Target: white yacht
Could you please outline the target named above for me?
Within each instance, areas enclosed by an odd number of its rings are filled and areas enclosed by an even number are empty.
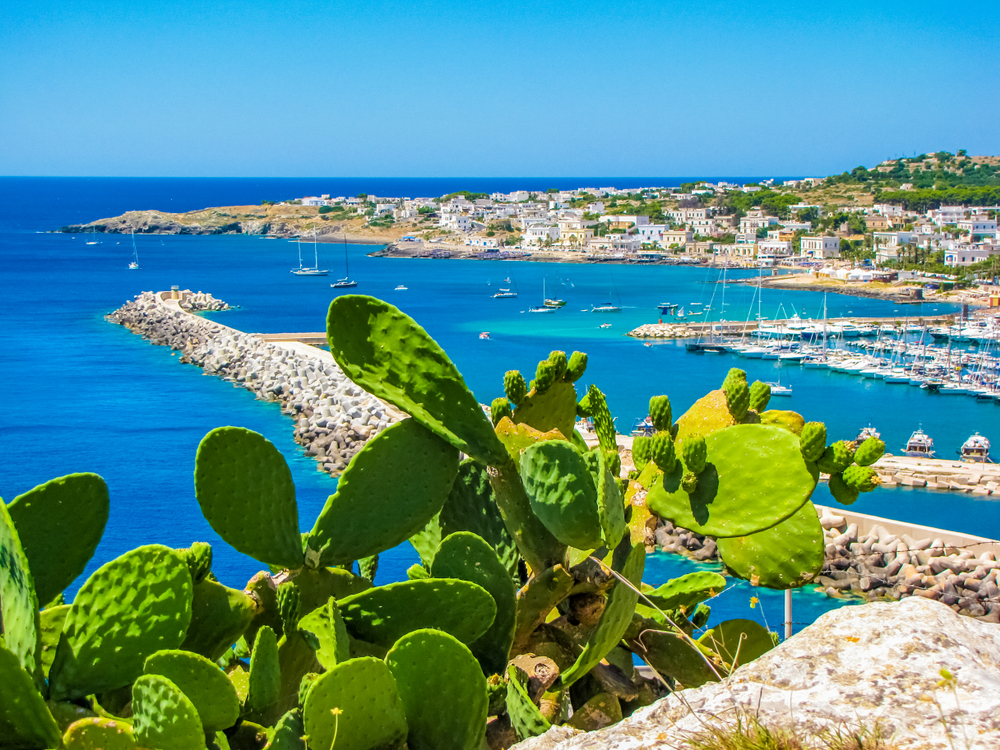
[[[961,460],[972,462],[990,462],[989,454],[990,448],[990,441],[985,437],[976,432],[965,441],[961,448],[960,452]]]
[[[911,457],[933,458],[935,454],[932,438],[920,429],[919,429],[912,434],[903,450],[904,455]]]

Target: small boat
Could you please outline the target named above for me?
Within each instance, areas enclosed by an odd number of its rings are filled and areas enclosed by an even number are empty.
[[[856,449],[866,440],[871,437],[880,438],[880,433],[873,427],[870,425],[861,430],[853,442],[854,449]]]
[[[965,461],[985,463],[990,461],[989,455],[990,447],[990,441],[985,437],[976,432],[965,441],[961,448],[960,452],[961,460]]]
[[[791,396],[793,392],[792,387],[783,385],[776,382],[767,382],[766,384],[770,386],[770,396]]]
[[[405,285],[400,284],[393,290],[398,291],[404,291],[408,289]]]
[[[621,307],[608,302],[603,304],[592,306],[591,312],[600,313],[621,312]]]
[[[134,236],[134,230],[131,234],[133,249],[133,260],[129,263],[128,268],[130,270],[139,270],[140,268],[139,263],[138,265],[137,249]]]
[[[96,245],[101,243],[96,240],[96,227],[92,227],[92,239],[84,244],[88,245]]]
[[[920,428],[912,434],[903,450],[904,455],[911,457],[916,457],[931,458],[935,455],[932,438],[925,433]]]
[[[612,324],[608,323],[603,323],[605,324],[601,324],[599,327],[603,329],[610,328],[612,327]]]
[[[655,426],[652,422],[651,417],[647,415],[644,419],[640,419],[635,422],[630,433],[632,437],[646,437],[654,435],[656,432]]]
[[[357,282],[350,279],[349,270],[349,264],[347,252],[346,233],[344,239],[345,269],[345,277],[330,285],[334,289],[352,288],[357,286]]]
[[[516,287],[511,281],[510,276],[504,280],[507,284],[512,285],[505,288],[499,288],[498,292],[492,295],[494,299],[516,298],[518,294]]]
[[[528,312],[536,314],[543,313],[554,313],[559,309],[560,305],[554,305],[550,306],[545,296],[545,281],[543,277],[543,304],[539,306],[535,306],[529,307]]]
[[[489,340],[490,336],[489,332],[481,332],[479,335],[479,339],[482,340]]]
[[[299,253],[299,267],[290,270],[293,275],[302,276],[324,276],[328,275],[328,270],[318,268],[318,251],[315,228],[314,229],[314,254],[315,258],[313,267],[305,267],[302,265],[301,246],[301,238],[298,239]]]
[[[566,306],[566,301],[559,299],[546,298],[543,303],[546,307],[556,308],[560,308]]]
[[[678,308],[678,304],[674,303],[661,303],[657,305],[657,306],[661,313],[666,314],[670,313]]]

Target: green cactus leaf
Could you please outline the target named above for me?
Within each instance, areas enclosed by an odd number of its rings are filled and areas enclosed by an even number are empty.
[[[25,670],[18,655],[11,651],[0,636],[0,746],[14,748],[59,748],[60,738],[59,728],[37,688],[31,674]]]
[[[222,427],[211,431],[202,440],[197,451],[195,469],[195,486],[196,496],[206,520],[223,539],[238,551],[264,563],[294,569],[302,566],[303,558],[294,485],[287,463],[275,446],[258,433],[240,427]]]
[[[649,591],[644,591],[642,602],[648,600],[661,610],[665,611],[680,609],[685,612],[692,612],[699,603],[715,596],[724,590],[726,586],[725,578],[717,573],[706,571],[700,571],[681,576]]]
[[[607,405],[605,396],[596,386],[591,385],[586,396],[589,412],[602,450],[612,450],[617,451],[617,435],[613,420]]]
[[[725,660],[731,671],[754,660],[773,648],[775,644],[770,632],[757,622],[744,619],[733,619],[725,621],[704,633],[698,640],[700,644],[712,649]]]
[[[158,750],[201,750],[206,747],[205,733],[194,704],[174,683],[162,676],[145,674],[136,680],[132,690],[135,738],[142,747]]]
[[[431,518],[424,527],[409,538],[410,543],[420,558],[422,564],[416,564],[412,567],[420,567],[425,566],[429,567],[444,535],[440,521],[440,513]]]
[[[206,742],[207,750],[231,750],[228,737],[224,732],[220,731],[206,737]]]
[[[631,587],[619,580],[612,586],[604,611],[596,628],[591,632],[581,653],[574,664],[560,676],[561,687],[568,688],[585,675],[604,658],[622,639],[631,622],[639,596],[638,591],[644,569],[645,557],[645,547],[642,543],[629,547],[626,540],[615,550],[613,567],[633,586]]]
[[[386,661],[394,677],[405,712],[408,728],[407,745],[410,750],[479,750],[484,740],[488,707],[486,679],[476,658],[467,646],[448,634],[433,629],[420,629],[403,636],[387,654]]]
[[[4,503],[0,499],[0,630],[8,647],[17,657],[22,666],[34,679],[39,680],[40,651],[38,645],[38,638],[40,626],[39,605],[34,589],[28,561],[20,542],[18,534]]]
[[[227,676],[236,691],[241,703],[245,703],[249,690],[249,672],[238,662],[226,672]]]
[[[496,428],[496,434],[507,449],[509,454],[515,465],[519,467],[521,456],[525,449],[536,443],[554,440],[565,440],[564,436],[558,429],[542,432],[527,424],[516,424],[509,419],[501,419]]]
[[[571,382],[557,381],[542,393],[533,389],[526,398],[513,412],[513,422],[520,424],[525,424],[543,433],[557,429],[567,440],[572,437],[576,416],[577,393]]]
[[[306,641],[310,641],[320,665],[327,670],[348,659],[350,647],[348,633],[335,598],[331,597],[328,602],[302,618],[299,623],[299,629],[308,634]]]
[[[158,650],[179,647],[191,621],[193,588],[189,570],[182,556],[163,545],[147,545],[131,551],[105,564],[91,575],[79,590],[67,616],[49,677],[52,700],[76,699],[94,693],[123,687],[140,675],[146,657]]]
[[[751,535],[718,539],[718,552],[728,569],[737,576],[750,581],[752,585],[776,589],[791,589],[799,587],[816,577],[822,571],[825,555],[825,539],[815,506],[808,500],[795,514],[774,526]]]
[[[408,730],[405,711],[391,671],[383,660],[372,657],[362,657],[339,663],[318,678],[308,693],[303,709],[305,731],[310,747],[325,750],[334,746],[338,750],[373,750],[401,745],[406,738]]]
[[[67,615],[70,609],[70,605],[62,605],[43,610],[40,614],[40,621],[39,640],[42,674],[48,674],[53,662],[57,646],[60,639]]]
[[[508,665],[507,672],[508,677],[506,705],[512,726],[519,740],[541,735],[548,731],[552,725],[541,713],[539,709],[532,701],[525,686],[526,676],[513,665]]]
[[[63,737],[63,750],[136,750],[137,746],[132,726],[124,720],[101,717],[88,717],[76,721],[67,728]]]
[[[491,626],[496,615],[496,605],[491,594],[479,585],[465,581],[429,578],[388,584],[343,599],[338,602],[345,623],[350,634],[355,638],[388,648],[406,633],[419,628],[432,627],[449,633],[465,643],[470,643],[481,637]]]
[[[208,578],[193,586],[192,617],[181,648],[200,655],[212,661],[218,660],[248,629],[256,613],[256,605],[253,599],[241,591],[227,587]]]
[[[109,514],[109,494],[104,480],[96,474],[80,473],[53,479],[15,498],[7,507],[16,528],[31,572],[37,597],[40,602],[49,602],[81,575],[101,539]]]
[[[647,493],[647,506],[657,515],[692,531],[717,537],[744,536],[770,527],[790,516],[808,500],[816,486],[817,475],[807,465],[802,456],[798,437],[781,427],[760,425],[739,425],[711,433],[705,438],[708,460],[705,470],[698,476],[695,490],[690,494],[682,489],[683,467],[680,463]]]
[[[460,464],[457,477],[439,517],[440,529],[440,538],[459,531],[469,531],[485,540],[494,550],[507,571],[512,577],[516,575],[520,556],[499,511],[488,474],[484,467],[470,458]]]
[[[372,585],[370,581],[341,568],[325,568],[313,569],[305,568],[295,576],[294,581],[300,592],[301,612],[305,615],[326,603],[332,595],[338,600],[371,589]]]
[[[521,474],[532,509],[544,525],[560,542],[579,549],[594,549],[602,545],[602,528],[596,487],[584,456],[568,442],[552,441],[530,446],[522,455]]]
[[[542,570],[564,561],[566,553],[566,545],[558,540],[534,512],[521,477],[515,464],[511,462],[505,465],[490,468],[490,482],[505,526],[514,540],[520,554],[533,570]]]
[[[490,465],[506,462],[506,453],[493,431],[492,425],[455,366],[437,343],[413,320],[393,306],[374,298],[358,295],[343,295],[331,302],[327,319],[327,335],[332,355],[348,377],[367,391],[404,411],[425,427],[466,454]]]
[[[518,594],[514,646],[512,650],[516,653],[524,652],[532,632],[545,621],[552,609],[565,599],[576,583],[572,575],[560,564],[535,574]]]
[[[691,641],[677,633],[652,630],[644,630],[637,639],[629,642],[634,652],[642,658],[662,676],[672,678],[685,688],[695,688],[710,682],[717,682],[720,675],[725,676],[727,672],[721,665],[713,665],[712,660],[715,655],[710,649],[696,642],[693,646]]]
[[[278,701],[281,687],[279,654],[276,634],[270,627],[264,626],[258,631],[251,654],[248,692],[246,702],[246,712],[252,718],[253,714],[261,712]]]
[[[614,549],[628,532],[624,512],[624,502],[616,480],[614,472],[603,451],[597,449],[596,453],[599,459],[598,476],[596,483],[597,489],[598,512],[602,530],[603,544],[609,549]]]
[[[278,658],[280,677],[278,700],[257,714],[255,720],[259,720],[264,726],[271,726],[285,713],[298,705],[299,693],[303,678],[308,674],[320,672],[322,668],[311,644],[311,639],[307,640],[307,635],[298,630],[293,633],[288,633],[278,642]]]
[[[621,701],[616,695],[606,692],[601,692],[587,699],[585,703],[574,710],[573,715],[567,725],[583,731],[591,731],[603,728],[621,721],[623,717]]]
[[[306,750],[304,724],[301,710],[296,708],[285,713],[269,733],[268,743],[263,750]]]
[[[192,702],[198,713],[205,731],[209,733],[229,728],[235,724],[240,715],[240,701],[234,686],[223,671],[215,664],[204,657],[183,650],[165,650],[156,652],[146,659],[143,673],[159,675],[173,682]]]
[[[414,420],[404,420],[379,433],[356,454],[339,480],[337,492],[329,498],[309,537],[309,547],[323,565],[342,565],[387,550],[401,543],[420,530],[441,509],[452,487],[458,468],[458,451]]]
[[[506,666],[514,635],[516,615],[516,594],[510,574],[489,544],[474,533],[461,531],[450,535],[443,540],[432,565],[431,573],[435,578],[458,579],[478,584],[491,594],[496,605],[496,616],[492,624],[485,634],[470,644],[471,651],[480,662],[486,674],[501,674]]]

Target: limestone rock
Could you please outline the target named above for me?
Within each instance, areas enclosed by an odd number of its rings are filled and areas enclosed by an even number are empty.
[[[859,725],[870,728],[879,722],[893,747],[902,750],[927,750],[939,748],[1000,748],[1000,626],[957,615],[946,605],[916,596],[897,603],[874,603],[831,611],[780,646],[738,670],[725,681],[682,692],[683,701],[672,695],[603,730],[582,734],[563,726],[515,746],[521,750],[628,750],[682,747],[684,740],[704,731],[704,722],[732,720],[737,710],[756,713],[765,726],[788,726],[812,732],[825,728],[856,729]],[[955,690],[941,685],[943,668],[955,678]]]

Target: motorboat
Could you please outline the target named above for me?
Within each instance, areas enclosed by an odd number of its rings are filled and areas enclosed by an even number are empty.
[[[640,419],[635,422],[630,433],[632,437],[648,437],[655,434],[656,430],[650,416],[646,416],[644,419]]]
[[[483,332],[479,333],[479,339],[482,340],[489,340],[490,336],[489,332]]]
[[[861,430],[853,442],[853,448],[856,449],[869,438],[873,438],[880,439],[880,434],[874,427],[869,424],[869,425]]]
[[[766,385],[770,386],[770,394],[772,397],[777,396],[791,396],[794,390],[789,386],[783,385],[776,382],[765,382]]]
[[[545,307],[556,308],[560,308],[566,306],[566,301],[560,299],[546,298],[543,303]]]
[[[919,429],[912,434],[903,450],[904,455],[911,457],[933,458],[935,454],[932,438],[920,429]]]
[[[408,289],[409,288],[404,285],[401,284],[394,288],[395,291],[404,291]]]
[[[552,313],[556,312],[560,308],[556,307],[551,307],[544,305],[539,306],[535,306],[529,307],[528,312],[536,314],[543,313]]]
[[[961,460],[965,461],[982,463],[989,462],[990,441],[985,437],[976,432],[969,437],[961,447],[960,454]]]
[[[516,287],[511,281],[510,277],[504,280],[508,285],[513,285],[505,288],[501,287],[497,292],[491,296],[495,299],[500,299],[517,298],[518,294]]]

